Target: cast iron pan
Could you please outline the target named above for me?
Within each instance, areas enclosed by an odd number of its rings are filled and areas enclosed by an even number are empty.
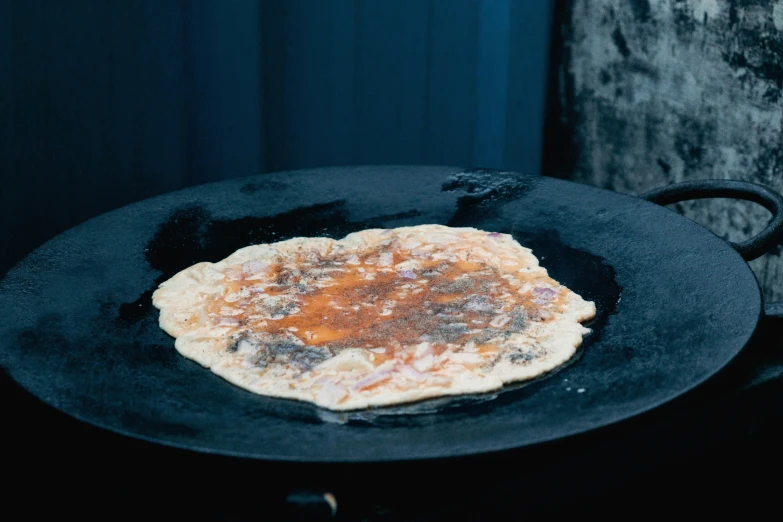
[[[564,181],[511,173],[436,167],[350,167],[271,174],[200,186],[136,203],[93,219],[53,239],[24,259],[0,284],[0,364],[14,381],[49,405],[86,422],[127,436],[200,452],[286,462],[379,462],[462,456],[526,447],[590,431],[643,413],[684,394],[715,374],[740,352],[754,332],[763,310],[757,281],[736,249],[694,222],[649,201]],[[394,227],[426,223],[468,226],[512,234],[522,245],[530,246],[553,277],[597,304],[598,314],[579,358],[562,370],[541,380],[497,394],[362,414],[332,415],[306,403],[258,396],[235,387],[175,352],[172,339],[158,328],[158,313],[149,300],[156,285],[195,262],[220,260],[242,246],[300,236],[340,236],[369,227]],[[773,212],[773,221],[759,237],[737,247],[750,260],[778,242],[783,223],[783,198],[767,189],[747,183],[703,182],[649,194],[649,199],[663,204],[696,197],[733,197],[759,201]]]

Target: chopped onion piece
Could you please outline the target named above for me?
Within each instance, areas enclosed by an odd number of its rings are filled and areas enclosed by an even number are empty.
[[[272,272],[271,266],[267,263],[263,261],[259,260],[252,260],[245,262],[242,266],[242,271],[245,275],[250,276],[261,273],[268,274]]]
[[[451,383],[451,379],[447,377],[439,375],[433,375],[427,377],[427,384],[442,386],[447,386]]]
[[[480,364],[483,360],[482,356],[477,353],[454,353],[449,356],[449,360],[453,362],[465,364]]]
[[[538,304],[542,304],[547,303],[555,299],[557,295],[556,291],[550,288],[542,287],[536,287],[532,292],[534,297],[533,299],[534,303]]]
[[[412,364],[413,368],[420,372],[427,372],[435,366],[435,359],[432,354],[428,354],[424,356],[415,360]]]
[[[258,350],[257,346],[245,339],[241,339],[237,345],[237,352],[241,354],[255,354]]]
[[[414,381],[419,382],[423,382],[427,377],[409,365],[402,365],[399,369],[400,373],[407,378]]]
[[[320,403],[332,406],[337,404],[346,397],[348,396],[349,392],[343,387],[333,383],[334,382],[326,382],[319,391],[316,397],[316,401]]]
[[[507,315],[501,315],[496,317],[491,321],[490,321],[489,325],[496,328],[499,328],[511,321],[511,317]]]
[[[370,388],[377,385],[390,379],[392,372],[387,370],[373,373],[359,381],[352,387],[357,390],[362,390]]]
[[[432,345],[428,342],[423,342],[416,345],[415,350],[414,357],[419,358],[432,353]]]
[[[375,372],[386,372],[391,370],[395,368],[401,362],[395,359],[391,359],[393,360],[388,360],[384,362],[375,368]]]

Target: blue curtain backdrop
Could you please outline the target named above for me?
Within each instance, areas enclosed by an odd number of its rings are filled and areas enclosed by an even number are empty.
[[[0,272],[46,239],[90,217],[144,197],[198,183],[262,172],[341,164],[413,163],[462,165],[538,172],[540,167],[550,25],[550,3],[540,0],[0,0],[0,221],[4,230]]]

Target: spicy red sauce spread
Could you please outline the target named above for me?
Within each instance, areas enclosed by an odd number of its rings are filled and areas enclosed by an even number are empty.
[[[310,253],[299,255],[285,264],[257,267],[263,269],[248,276],[247,269],[227,283],[228,290],[222,298],[215,300],[209,310],[214,319],[246,329],[293,335],[307,345],[327,348],[334,354],[344,348],[372,348],[376,365],[393,356],[397,347],[429,341],[438,354],[450,344],[476,343],[480,351],[495,350],[492,341],[524,330],[529,320],[546,320],[560,303],[561,295],[558,291],[539,287],[544,282],[557,288],[557,283],[542,275],[504,275],[482,259],[472,259],[469,253],[444,259],[435,259],[431,252],[416,252],[391,246],[359,254],[355,253],[320,257]]]

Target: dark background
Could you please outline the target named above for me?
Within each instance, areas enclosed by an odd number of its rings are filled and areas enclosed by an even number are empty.
[[[452,0],[229,0],[0,0],[0,221],[14,233],[12,245],[0,252],[0,271],[4,271],[47,238],[97,214],[152,195],[204,182],[271,171],[344,164],[447,164],[540,172],[550,11],[547,2]]]
[[[0,0],[0,275],[49,238],[93,216],[143,198],[199,183],[263,172],[343,164],[448,164],[538,173],[634,194],[677,181],[710,178],[743,179],[783,190],[783,2],[762,0],[317,0]],[[643,503],[662,475],[677,486],[663,488],[671,495],[707,484],[728,502],[732,495],[763,502],[767,495],[755,478],[774,461],[781,395],[780,370],[758,374],[754,394],[734,403],[747,411],[731,444],[714,452],[682,457],[681,467],[642,483],[632,482],[622,494]],[[3,380],[3,399],[18,430],[4,436],[25,462],[30,486],[41,469],[63,483],[80,460],[56,434],[95,437],[94,431],[59,416],[41,422],[41,407]],[[729,239],[740,240],[761,229],[769,214],[748,204],[716,201],[677,205],[676,209]],[[767,300],[783,300],[783,246],[752,263]],[[767,328],[764,350],[778,349],[780,329]],[[111,465],[92,463],[92,472],[108,473]]]

